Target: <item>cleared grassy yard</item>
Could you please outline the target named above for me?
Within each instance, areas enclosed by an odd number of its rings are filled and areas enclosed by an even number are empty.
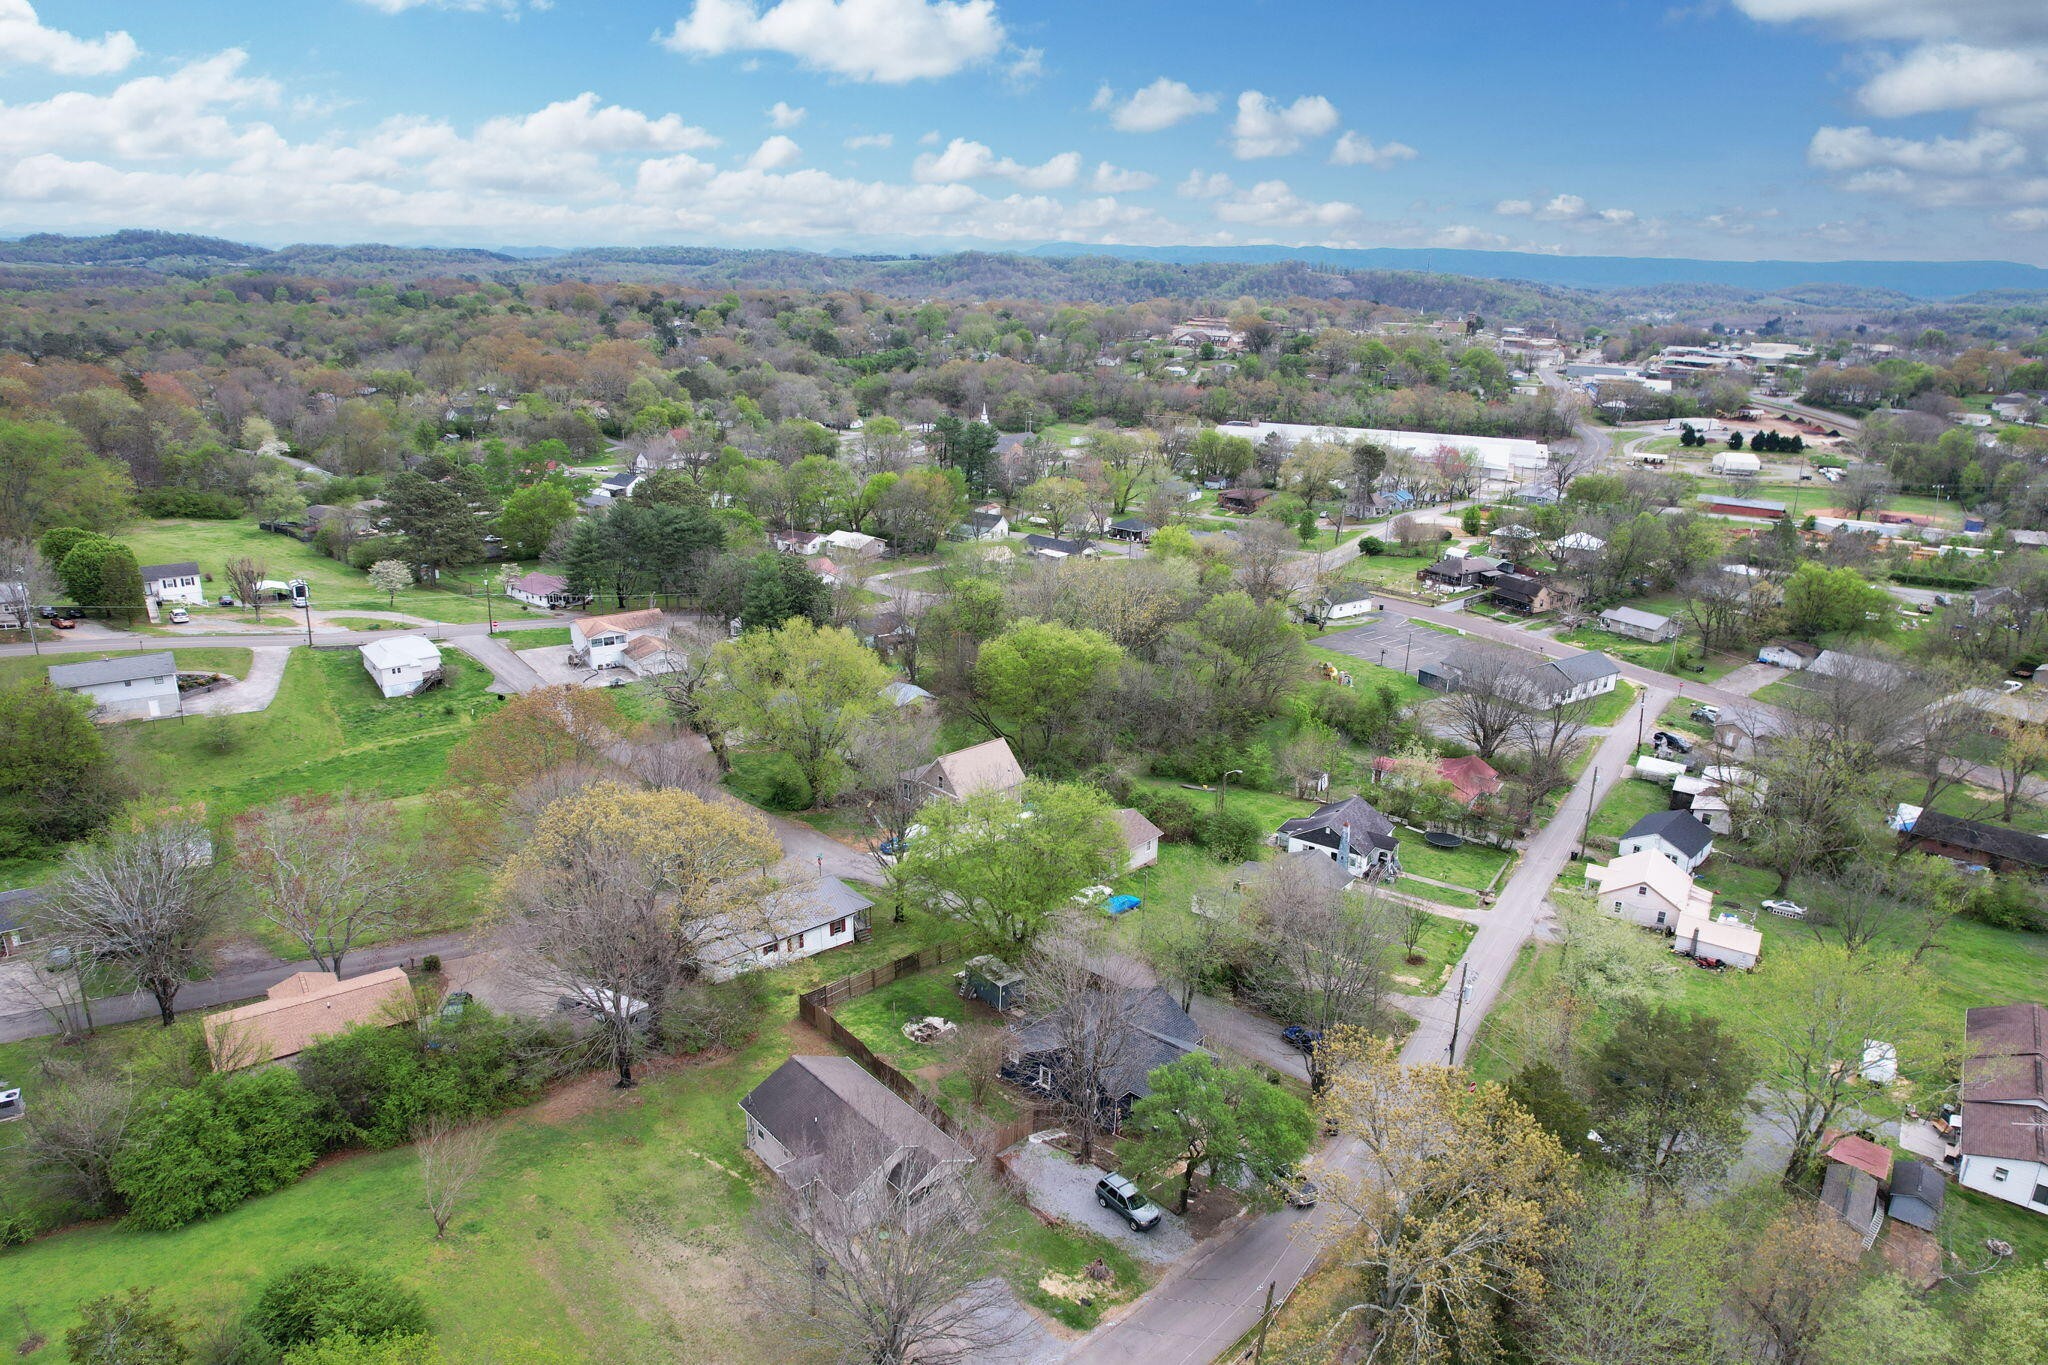
[[[1481,891],[1489,889],[1502,869],[1508,866],[1516,855],[1511,852],[1469,842],[1454,850],[1439,849],[1427,843],[1422,835],[1405,828],[1397,829],[1401,866],[1406,873]]]
[[[1405,994],[1429,995],[1441,989],[1446,973],[1462,956],[1476,931],[1476,926],[1450,917],[1428,914],[1416,949],[1422,962],[1406,962],[1400,945],[1395,946],[1392,969],[1395,989]]]
[[[230,591],[224,565],[231,559],[247,556],[268,569],[266,577],[282,580],[300,578],[307,582],[314,607],[324,610],[393,610],[441,622],[486,621],[485,602],[446,588],[411,587],[396,594],[395,600],[371,587],[366,576],[288,536],[263,531],[253,520],[219,521],[172,519],[144,523],[121,536],[142,564],[195,560],[211,581],[206,585],[210,599]],[[216,607],[191,608],[195,622],[203,622]],[[289,620],[289,610],[276,613]],[[517,604],[501,603],[501,610]]]
[[[72,664],[149,652],[163,646],[152,641],[149,649],[137,650],[133,648],[84,652],[52,652],[37,656],[0,658],[0,686],[23,681],[46,682],[48,668],[53,665]],[[233,648],[190,648],[173,650],[179,671],[224,673],[239,678],[248,676],[252,656],[250,650]]]
[[[1630,777],[1616,782],[1596,807],[1588,832],[1590,838],[1615,842],[1642,817],[1669,808],[1670,789],[1658,784]]]

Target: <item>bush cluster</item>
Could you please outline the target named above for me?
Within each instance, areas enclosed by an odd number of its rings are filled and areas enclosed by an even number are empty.
[[[472,1007],[458,1020],[442,1022],[428,1032],[403,1028],[358,1028],[314,1043],[299,1056],[298,1077],[305,1091],[316,1101],[321,1120],[339,1144],[385,1149],[408,1141],[417,1123],[432,1116],[467,1121],[499,1113],[529,1100],[558,1073],[568,1041],[566,1030],[499,1016]]]

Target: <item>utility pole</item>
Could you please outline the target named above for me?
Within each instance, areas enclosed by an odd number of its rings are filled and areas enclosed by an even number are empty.
[[[1272,1313],[1276,1286],[1276,1282],[1269,1281],[1265,1298],[1265,1304],[1261,1315],[1258,1334],[1253,1357],[1253,1365],[1257,1365],[1262,1358],[1269,1325]]]
[[[307,643],[310,648],[314,644],[313,629],[311,618],[310,595],[304,609]]]
[[[1577,856],[1581,861],[1586,857],[1585,850],[1589,836],[1591,817],[1597,804],[1599,792],[1599,776],[1597,768],[1593,771],[1589,787],[1589,794],[1583,821]]]
[[[1461,1029],[1462,1006],[1469,993],[1469,963],[1461,964],[1461,981],[1459,994],[1454,1006],[1454,1018],[1453,1029],[1447,1050],[1446,1065],[1455,1065],[1457,1046]]]

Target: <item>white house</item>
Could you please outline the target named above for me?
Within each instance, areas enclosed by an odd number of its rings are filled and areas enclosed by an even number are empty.
[[[160,603],[175,603],[203,605],[207,600],[201,572],[197,563],[192,561],[140,566],[146,602],[153,607]]]
[[[1754,969],[1760,957],[1762,936],[1758,930],[1732,915],[1715,916],[1709,912],[1689,911],[1680,916],[1675,927],[1673,950],[1687,956],[1718,961],[1744,970]]]
[[[1320,595],[1304,612],[1306,620],[1325,624],[1369,615],[1379,608],[1370,585],[1361,584],[1337,584]]]
[[[1601,907],[1642,927],[1673,932],[1682,915],[1691,912],[1705,917],[1711,909],[1712,893],[1695,885],[1690,875],[1656,852],[1640,851],[1618,857],[1606,865],[1588,865],[1586,874]]]
[[[169,650],[125,655],[104,660],[48,666],[49,685],[90,699],[107,718],[156,717],[181,714],[175,657]]]
[[[1128,854],[1126,871],[1132,871],[1156,863],[1163,831],[1135,808],[1124,808],[1117,811],[1117,818]]]
[[[1664,810],[1650,814],[1635,823],[1618,843],[1621,855],[1649,851],[1666,858],[1690,875],[1712,854],[1714,833],[1687,811]]]
[[[855,531],[842,530],[829,533],[823,538],[826,546],[840,553],[841,557],[867,561],[881,558],[887,549],[887,543],[880,538]]]
[[[2048,1008],[2036,1002],[1974,1008],[1966,1011],[1966,1036],[1970,1055],[1962,1074],[1962,1133],[1956,1171],[1959,1184],[2039,1213],[2048,1213]]]
[[[953,538],[967,540],[999,540],[1007,538],[1011,533],[1012,527],[1006,516],[998,509],[978,509],[968,513],[961,523],[952,533]]]
[[[366,669],[387,699],[409,696],[421,691],[441,677],[442,657],[438,647],[424,635],[396,635],[375,640],[359,648]]]
[[[637,638],[646,638],[661,628],[665,619],[659,610],[648,609],[611,615],[579,618],[572,623],[569,659],[573,664],[592,669],[632,667],[627,646]]]
[[[1599,619],[1602,627],[1610,632],[1646,642],[1659,643],[1675,639],[1681,628],[1674,618],[1629,607],[1614,607],[1602,612]]]
[[[835,1056],[792,1056],[738,1103],[745,1117],[748,1148],[793,1192],[818,1202],[830,1200],[854,1219],[863,1208],[881,1210],[941,1188],[974,1160],[960,1144],[850,1058]]]
[[[560,610],[586,605],[591,601],[591,594],[572,592],[566,580],[560,576],[538,572],[531,572],[505,583],[507,597],[528,605],[551,610]]]
[[[872,901],[838,878],[829,876],[780,890],[763,901],[760,922],[730,928],[708,941],[699,952],[705,972],[720,981],[754,969],[798,960],[866,938]]]
[[[1291,853],[1312,852],[1338,862],[1352,877],[1363,877],[1374,871],[1399,872],[1398,841],[1393,821],[1361,798],[1354,796],[1342,801],[1324,803],[1313,814],[1284,821],[1272,839]]]

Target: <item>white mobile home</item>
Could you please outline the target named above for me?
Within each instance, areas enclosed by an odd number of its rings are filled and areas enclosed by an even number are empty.
[[[161,603],[203,605],[207,599],[200,568],[196,562],[184,561],[173,563],[142,566],[140,570],[147,603],[153,607]]]

